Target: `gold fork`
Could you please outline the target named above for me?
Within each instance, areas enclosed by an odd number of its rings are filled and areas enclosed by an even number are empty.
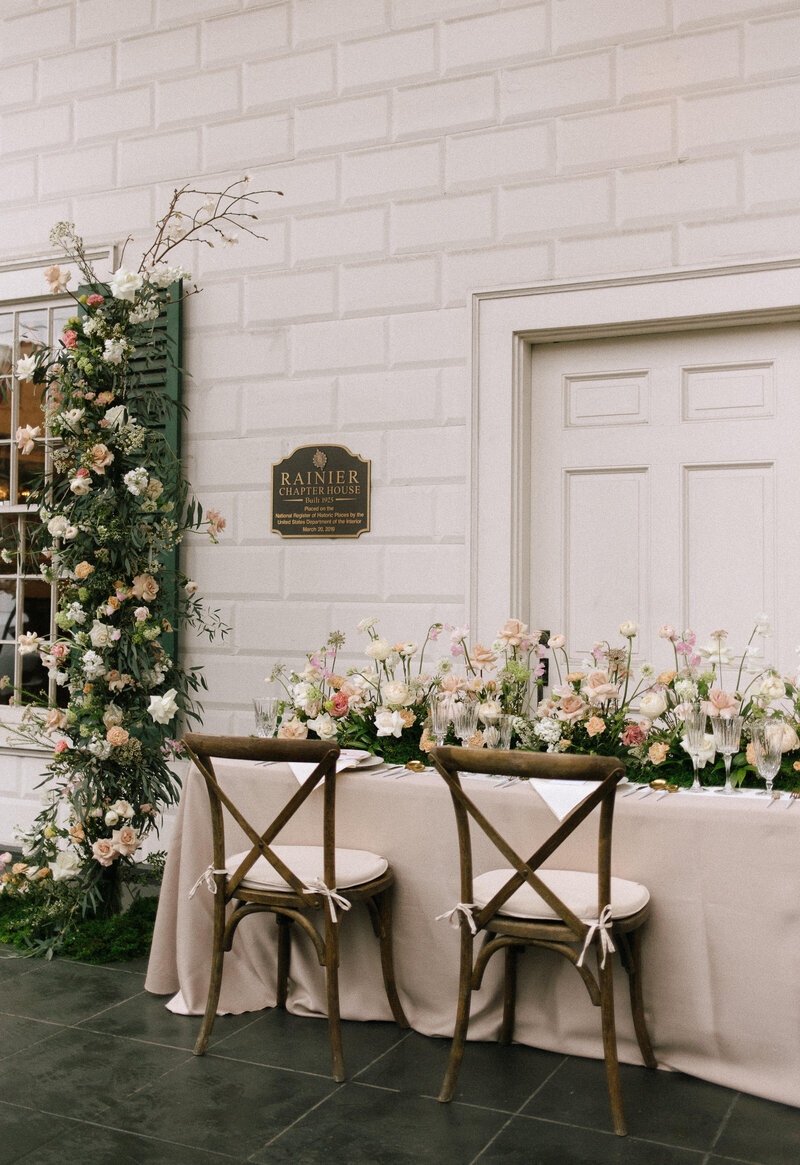
[[[791,807],[796,800],[800,799],[800,789],[796,789],[790,792],[787,807]]]

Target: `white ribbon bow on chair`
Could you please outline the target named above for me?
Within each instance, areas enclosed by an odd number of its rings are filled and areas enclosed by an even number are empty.
[[[318,879],[314,879],[308,884],[303,887],[306,892],[319,894],[326,898],[327,900],[333,922],[337,922],[336,905],[345,912],[351,909],[352,903],[336,891],[328,888],[322,880]]]
[[[436,917],[435,921],[447,920],[454,929],[459,929],[460,925],[459,914],[462,914],[467,920],[470,930],[473,935],[477,934],[477,927],[473,916],[474,904],[467,904],[459,902],[451,910]]]
[[[600,964],[601,968],[605,967],[607,955],[616,951],[611,936],[613,919],[610,905],[606,904],[597,921],[587,923],[589,929],[586,935],[581,953],[575,966],[582,967],[585,956],[596,934],[599,934],[600,946],[602,953]]]
[[[212,894],[217,894],[217,885],[214,879],[213,875],[221,875],[229,873],[226,869],[216,869],[210,864],[200,875],[188,893],[188,898],[191,899],[203,883]]]

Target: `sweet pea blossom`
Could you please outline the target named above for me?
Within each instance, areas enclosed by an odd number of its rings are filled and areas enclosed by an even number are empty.
[[[226,520],[219,511],[212,509],[207,511],[208,534],[212,543],[217,544],[219,540],[219,535],[226,527]]]
[[[63,270],[56,264],[45,269],[43,273],[44,278],[48,285],[48,289],[51,294],[58,294],[64,292],[72,277],[70,270]]]
[[[28,632],[20,635],[18,639],[18,654],[23,655],[32,654],[38,650],[42,641],[36,632]]]
[[[121,339],[107,338],[104,342],[104,350],[101,358],[107,363],[117,365],[121,364],[128,347],[127,342]]]
[[[15,437],[20,454],[29,455],[35,449],[35,439],[41,436],[41,430],[39,426],[34,427],[27,425],[17,429]]]
[[[149,706],[147,710],[154,722],[161,724],[167,724],[179,710],[175,698],[177,691],[171,688],[161,696],[154,695],[150,697]]]

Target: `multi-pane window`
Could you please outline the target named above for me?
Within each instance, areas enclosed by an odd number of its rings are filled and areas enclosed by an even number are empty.
[[[74,308],[72,301],[61,298],[17,305],[0,303],[0,676],[7,676],[14,688],[42,696],[48,693],[48,680],[37,653],[20,656],[16,648],[20,634],[33,631],[46,638],[54,634],[55,588],[43,580],[39,568],[41,559],[31,549],[31,534],[39,520],[37,511],[29,503],[30,494],[43,472],[49,472],[51,456],[50,441],[39,438],[30,454],[20,452],[15,438],[18,428],[37,425],[45,438],[41,388],[28,380],[19,380],[16,374],[17,360],[57,340]],[[0,692],[0,703],[7,703],[13,690],[5,685]]]

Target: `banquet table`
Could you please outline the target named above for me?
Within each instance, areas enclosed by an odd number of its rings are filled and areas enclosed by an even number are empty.
[[[651,891],[652,913],[643,933],[644,997],[649,1030],[660,1066],[791,1105],[800,1105],[800,810],[795,801],[739,796],[626,793],[624,784],[616,795],[612,874],[644,883]],[[342,772],[337,779],[337,846],[372,850],[387,857],[395,871],[394,910],[395,962],[399,992],[412,1028],[428,1036],[452,1036],[458,990],[458,932],[437,918],[458,902],[458,848],[450,794],[436,772],[391,774],[369,769]],[[202,1014],[208,985],[213,897],[202,885],[190,900],[189,889],[212,860],[210,814],[205,786],[197,769],[188,768],[164,877],[146,985],[147,991],[173,996],[166,1006],[186,1014]],[[515,1041],[546,1049],[602,1059],[600,1019],[574,969],[555,953],[528,952],[520,965]],[[275,1005],[276,929],[273,917],[262,914],[244,920],[226,959],[219,1010],[226,1014],[258,1010]],[[390,1020],[382,985],[378,951],[364,905],[354,907],[343,920],[340,977],[342,1017],[346,1019]],[[556,816],[527,782],[499,787],[499,781],[463,775],[463,787],[512,844],[527,854],[558,825]],[[265,825],[298,785],[288,766],[218,760],[214,770],[255,826]],[[325,1015],[324,976],[307,938],[293,942],[288,1009],[300,1015]],[[491,961],[481,990],[474,995],[469,1039],[496,1040],[502,1011],[501,959]],[[597,810],[545,864],[584,870],[596,868]],[[319,787],[279,837],[283,844],[317,844],[322,795]],[[622,1062],[641,1063],[631,1023],[625,976],[615,959],[619,1051]],[[505,864],[486,837],[475,832],[475,873]],[[246,848],[238,826],[226,823],[227,853]]]

